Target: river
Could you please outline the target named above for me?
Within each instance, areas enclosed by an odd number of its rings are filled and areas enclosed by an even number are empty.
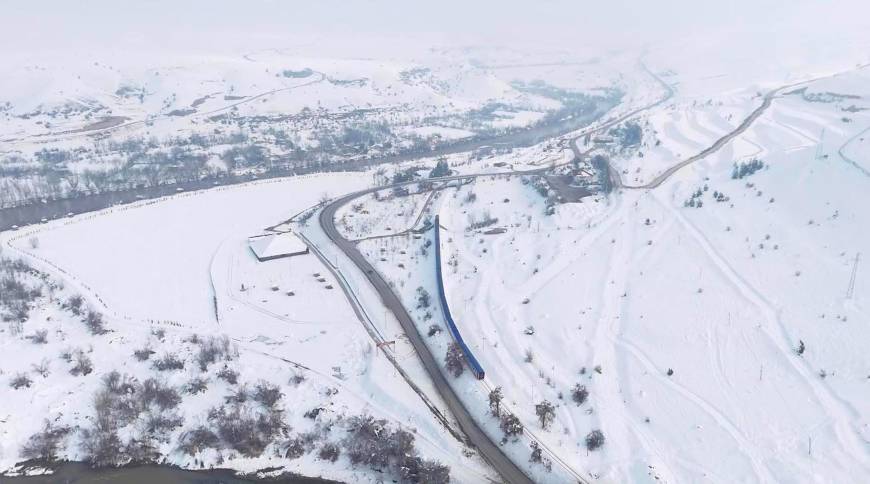
[[[336,484],[339,482],[316,478],[294,476],[260,479],[254,479],[238,477],[230,470],[224,469],[193,471],[166,466],[154,465],[146,465],[106,469],[91,469],[87,464],[70,462],[57,465],[53,474],[47,475],[19,477],[8,477],[0,476],[0,484],[105,484],[110,483],[141,484],[261,484],[265,482],[276,484]]]
[[[503,148],[514,148],[527,147],[568,133],[587,126],[601,117],[618,104],[618,97],[599,99],[596,108],[581,116],[571,116],[549,123],[496,136],[471,138],[444,145],[428,152],[386,156],[372,159],[352,161],[325,166],[309,168],[278,169],[259,174],[255,177],[250,175],[237,175],[144,187],[131,188],[127,190],[106,192],[0,209],[0,231],[64,217],[70,214],[80,214],[145,199],[153,199],[185,191],[201,190],[220,185],[238,184],[256,179],[278,178],[317,172],[362,170],[373,165],[396,163],[426,157],[435,157],[475,150],[487,146]]]

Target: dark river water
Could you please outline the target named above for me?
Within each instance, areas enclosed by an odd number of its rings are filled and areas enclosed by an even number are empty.
[[[150,465],[111,469],[94,470],[81,463],[65,463],[58,466],[53,475],[21,477],[0,477],[0,484],[107,484],[112,483],[135,484],[250,484],[254,483],[261,484],[265,482],[277,484],[337,484],[337,482],[317,478],[297,477],[287,477],[271,479],[255,480],[236,477],[230,470],[221,470],[189,471],[166,466]]]
[[[138,484],[184,484],[188,483],[205,484],[244,484],[265,482],[287,484],[322,484],[336,482],[316,478],[296,477],[262,480],[254,480],[236,477],[230,470],[189,471],[166,466],[152,465],[112,469],[95,470],[82,463],[66,463],[57,466],[53,475],[24,477],[0,477],[0,484],[62,484],[111,483]],[[79,214],[139,200],[156,198],[184,191],[192,191],[245,182],[255,178],[249,176],[232,176],[214,180],[204,180],[139,188],[124,191],[103,193],[12,208],[0,209],[0,231],[62,217],[72,214]],[[616,104],[616,100],[604,100],[586,115],[570,117],[551,123],[499,136],[466,140],[438,148],[430,152],[386,157],[370,160],[358,161],[317,168],[316,171],[363,169],[377,164],[401,162],[424,157],[438,156],[475,150],[486,146],[518,148],[530,146],[584,127],[601,117]],[[284,171],[271,172],[258,175],[258,179],[285,177],[315,171],[298,169],[292,172]]]
[[[516,148],[530,146],[584,127],[598,119],[617,104],[618,100],[607,98],[599,101],[596,108],[583,115],[576,115],[527,129],[496,136],[471,138],[442,146],[428,152],[389,156],[366,160],[361,160],[307,169],[299,168],[271,171],[257,175],[258,179],[278,178],[315,172],[361,170],[374,165],[407,161],[424,157],[433,157],[471,151],[487,146],[502,148]],[[229,185],[250,181],[255,178],[251,176],[228,176],[217,179],[210,179],[168,184],[81,196],[75,198],[55,200],[23,206],[0,209],[0,231],[64,217],[70,214],[79,214],[145,199],[152,199],[174,194],[183,191],[192,191],[205,189],[220,185]]]

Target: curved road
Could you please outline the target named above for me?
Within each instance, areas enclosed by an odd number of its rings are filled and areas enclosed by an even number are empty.
[[[655,188],[659,186],[676,172],[685,167],[716,152],[733,139],[743,133],[770,107],[775,96],[790,85],[781,87],[768,92],[764,97],[762,104],[751,113],[737,128],[718,139],[710,146],[699,153],[672,166],[657,176],[651,181],[643,185],[627,185],[621,184],[621,178],[616,186],[631,189],[646,189]],[[619,179],[618,172],[616,177]]]
[[[477,448],[481,455],[499,474],[507,484],[533,484],[529,477],[501,451],[500,447],[482,431],[448,382],[441,370],[438,362],[424,341],[414,322],[398,297],[383,277],[359,251],[354,241],[346,239],[337,229],[334,222],[336,211],[341,207],[356,198],[376,191],[391,188],[391,187],[375,187],[346,195],[331,202],[319,214],[319,223],[329,239],[359,268],[380,296],[384,307],[393,313],[419,357],[437,390],[455,418],[470,444]],[[438,181],[444,181],[493,175],[464,175],[434,179]],[[509,172],[508,175],[530,174],[542,171],[542,169],[529,172]],[[407,185],[416,182],[409,182],[393,186]]]
[[[381,187],[374,187],[345,195],[327,204],[319,214],[319,222],[327,237],[359,268],[381,297],[382,304],[393,313],[420,358],[427,373],[470,443],[477,448],[481,455],[499,474],[507,484],[528,484],[533,483],[522,470],[502,452],[500,447],[483,432],[452,388],[442,372],[438,362],[424,341],[416,325],[401,301],[383,277],[359,251],[355,242],[346,238],[335,227],[335,215],[338,209],[356,198],[378,191],[413,184],[418,181],[412,181]],[[638,114],[668,101],[673,95],[673,89],[643,65],[644,69],[665,87],[667,94],[656,102],[636,109],[604,123],[569,140],[570,147],[577,157],[582,158],[588,153],[581,153],[576,145],[578,139],[589,134],[603,131]],[[531,170],[495,173],[458,175],[426,180],[434,182],[443,182],[487,176],[505,176],[542,174],[551,167],[546,167]],[[610,176],[618,181],[618,175],[610,168]]]
[[[765,95],[762,104],[751,113],[737,128],[718,139],[714,144],[695,155],[672,166],[646,184],[640,185],[626,185],[622,184],[620,175],[611,167],[610,172],[614,187],[618,187],[630,189],[649,189],[658,187],[671,176],[681,169],[716,152],[729,142],[746,131],[771,105],[776,96],[786,89],[838,76],[845,72],[867,68],[870,64],[863,64],[853,69],[813,78],[785,85],[772,90]],[[853,161],[843,155],[841,147],[840,154],[847,163]],[[665,83],[651,72],[649,73],[655,77],[664,84]],[[867,174],[860,166],[856,166]],[[575,144],[572,143],[572,150]]]

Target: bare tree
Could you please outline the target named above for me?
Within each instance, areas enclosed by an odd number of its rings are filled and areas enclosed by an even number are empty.
[[[489,396],[489,405],[493,416],[498,417],[500,414],[500,406],[503,396],[502,388],[503,387],[499,386],[490,391]]]
[[[555,418],[555,408],[552,403],[547,400],[545,400],[535,406],[535,411],[540,421],[542,428],[546,430],[548,428]]]

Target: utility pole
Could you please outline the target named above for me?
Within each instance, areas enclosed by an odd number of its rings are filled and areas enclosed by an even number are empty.
[[[848,288],[847,287],[846,299],[852,299],[854,291],[854,288],[856,281],[857,270],[860,259],[861,252],[856,254],[854,259],[852,271]]]
[[[822,128],[820,135],[819,142],[818,141],[815,157],[815,159],[818,160],[822,159],[824,156],[823,149],[825,132],[825,128]]]

